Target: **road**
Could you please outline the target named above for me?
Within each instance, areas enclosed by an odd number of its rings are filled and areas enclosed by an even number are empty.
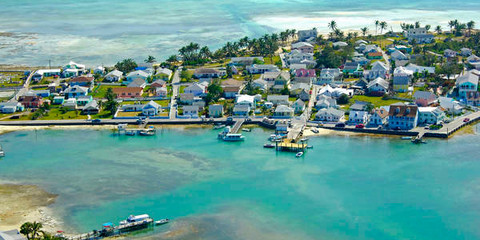
[[[29,85],[33,76],[36,71],[37,70],[33,70],[27,78],[24,84],[22,89],[19,90],[12,100],[18,100],[19,97],[24,95],[24,94],[28,92],[29,88]]]
[[[175,72],[172,79],[172,94],[171,98],[170,105],[169,119],[176,119],[177,105],[176,99],[178,94],[181,79],[180,76],[180,72],[182,71],[182,67],[179,67]]]
[[[445,124],[444,125],[441,129],[437,130],[428,130],[425,132],[430,133],[448,133],[453,131],[453,130],[463,126],[467,124],[468,123],[464,122],[464,119],[469,118],[470,120],[470,122],[475,120],[480,119],[480,111],[477,111],[461,117],[459,117],[449,123]]]

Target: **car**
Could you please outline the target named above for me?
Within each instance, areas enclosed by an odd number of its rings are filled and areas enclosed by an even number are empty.
[[[345,123],[337,123],[335,126],[335,127],[340,128],[344,128],[346,126]]]
[[[428,125],[423,128],[427,130],[430,129],[430,125],[429,127]]]
[[[393,129],[393,130],[397,130],[397,131],[402,129],[400,127],[396,127],[394,128]]]
[[[228,117],[227,120],[228,121],[230,122],[234,120],[233,119],[232,117]]]
[[[463,118],[463,122],[465,122],[465,123],[470,121],[470,119],[469,118],[465,118],[464,120]]]
[[[143,119],[137,119],[136,123],[139,124],[144,124],[145,122],[145,120]]]
[[[101,119],[94,119],[93,118],[92,123],[100,123],[101,121]]]
[[[357,124],[355,127],[355,128],[362,129],[365,127],[364,124]]]

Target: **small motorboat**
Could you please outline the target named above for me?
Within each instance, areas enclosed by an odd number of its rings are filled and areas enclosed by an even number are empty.
[[[136,135],[136,131],[132,130],[126,130],[125,133],[125,135],[130,136],[135,136]]]
[[[155,225],[161,225],[169,223],[170,220],[167,218],[166,219],[162,219],[157,221],[155,221]]]
[[[262,146],[265,148],[275,148],[275,145],[270,143],[267,143]]]
[[[298,152],[296,155],[297,158],[301,157],[301,155],[302,157],[304,153],[302,152]]]
[[[154,136],[155,134],[155,130],[149,129],[145,129],[147,130],[141,130],[139,133],[139,135],[144,136]]]
[[[251,129],[247,128],[242,128],[242,131],[247,132],[251,132]]]
[[[314,146],[311,145],[307,146],[307,149],[313,149],[313,147]]]
[[[412,137],[404,136],[400,138],[403,140],[412,140]]]
[[[219,125],[215,125],[214,124],[213,129],[221,129],[225,127],[225,125],[221,124]]]

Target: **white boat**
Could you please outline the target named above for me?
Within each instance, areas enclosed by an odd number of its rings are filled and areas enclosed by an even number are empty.
[[[156,131],[155,128],[151,127],[150,128],[142,130],[139,133],[139,135],[144,136],[151,136],[155,135]]]
[[[5,153],[2,146],[0,144],[0,157],[4,157],[5,155]]]
[[[215,125],[214,124],[213,129],[220,129],[225,127],[226,126],[222,124],[220,125]]]
[[[242,141],[244,140],[244,136],[241,134],[234,134],[228,133],[224,135],[222,139],[224,141],[234,142],[237,141]]]
[[[157,221],[155,221],[155,225],[162,225],[168,223],[170,221],[167,217],[166,219],[162,219]]]
[[[251,132],[251,129],[247,128],[243,128],[242,131],[247,132]]]
[[[302,157],[304,153],[302,152],[298,152],[296,155],[297,158],[301,157],[301,155]]]
[[[403,140],[412,140],[412,137],[409,137],[405,136],[400,138]]]

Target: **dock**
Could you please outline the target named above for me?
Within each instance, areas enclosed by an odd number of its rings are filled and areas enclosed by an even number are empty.
[[[230,132],[231,133],[235,134],[238,133],[238,132],[245,121],[245,119],[240,119],[236,121]]]

